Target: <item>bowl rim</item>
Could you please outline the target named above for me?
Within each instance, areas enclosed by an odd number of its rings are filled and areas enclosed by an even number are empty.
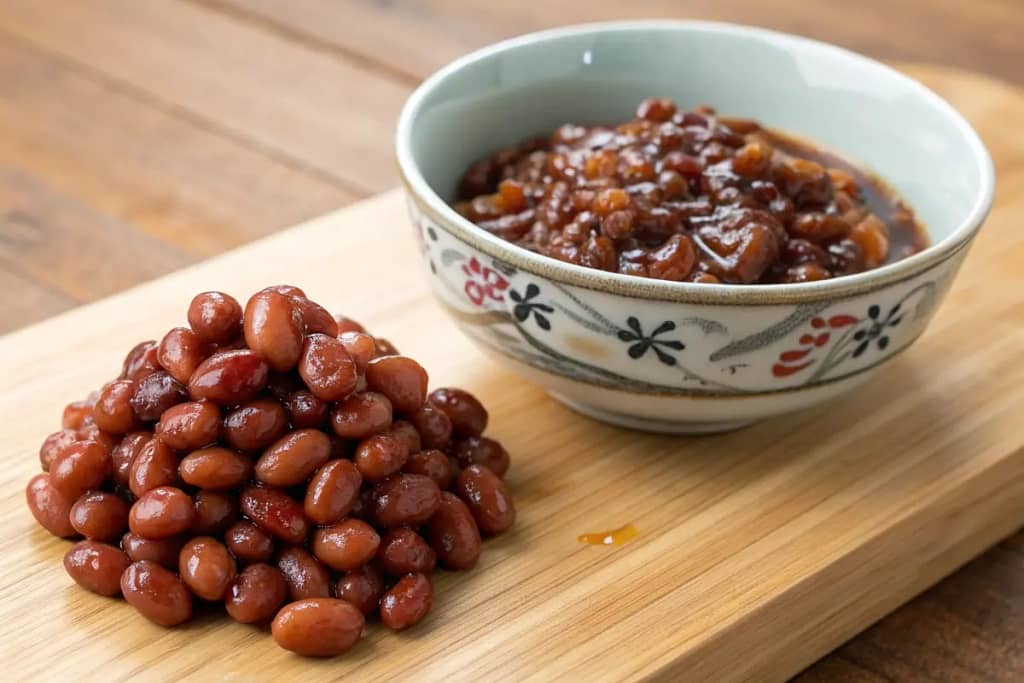
[[[454,60],[428,77],[407,99],[400,114],[395,139],[399,176],[418,208],[461,241],[494,258],[559,283],[629,297],[676,302],[731,305],[766,305],[815,301],[862,294],[909,279],[944,262],[965,248],[977,233],[991,209],[994,199],[995,173],[992,158],[972,125],[946,100],[920,82],[883,63],[847,49],[818,40],[767,29],[724,22],[666,19],[662,20],[620,21],[587,23],[529,33],[491,44]],[[970,150],[980,188],[966,217],[949,235],[912,256],[872,270],[823,281],[766,285],[711,284],[668,281],[608,272],[560,261],[528,250],[485,231],[460,215],[427,183],[412,155],[412,129],[427,97],[448,77],[476,62],[525,45],[583,35],[616,32],[639,32],[670,29],[691,30],[755,37],[827,52],[896,77],[949,119]]]

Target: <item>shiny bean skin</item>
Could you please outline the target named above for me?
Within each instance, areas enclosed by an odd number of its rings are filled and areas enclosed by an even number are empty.
[[[342,344],[335,337],[322,334],[313,334],[306,337],[298,365],[299,373],[308,388],[316,397],[328,402],[341,401],[355,390],[358,373],[354,362]]]
[[[430,477],[438,486],[442,490],[447,490],[456,475],[447,455],[439,450],[424,450],[410,455],[402,469],[405,473],[422,475]]]
[[[411,454],[422,450],[422,442],[419,433],[416,429],[410,422],[403,420],[395,420],[386,433],[399,439],[406,447],[407,452]]]
[[[147,492],[161,486],[176,486],[179,482],[178,470],[179,464],[177,455],[160,438],[153,438],[146,443],[132,462],[129,471],[129,488],[135,496],[140,497]]]
[[[192,596],[179,576],[158,564],[147,561],[134,562],[125,569],[120,580],[120,588],[127,602],[146,618],[162,626],[171,627],[189,620],[192,615]]]
[[[398,438],[390,434],[378,434],[359,441],[353,456],[353,461],[363,478],[368,481],[380,481],[401,469],[407,460],[409,453],[405,443]]]
[[[144,422],[155,422],[160,418],[164,411],[177,404],[186,401],[188,397],[185,387],[165,371],[157,371],[136,382],[130,403],[137,420]]]
[[[219,406],[210,401],[198,401],[179,404],[165,411],[156,427],[155,431],[161,441],[172,449],[180,451],[191,451],[215,443],[221,434],[221,419]]]
[[[154,340],[141,342],[131,349],[125,358],[119,378],[134,381],[140,380],[149,374],[161,369],[158,359],[158,345]]]
[[[421,365],[412,359],[404,356],[383,356],[371,360],[367,366],[365,376],[370,389],[382,393],[389,398],[395,410],[402,413],[414,413],[425,403],[428,380],[428,375]]]
[[[97,491],[89,491],[77,499],[70,509],[70,522],[77,532],[88,539],[99,541],[110,541],[120,538],[127,528],[128,522],[129,506],[124,500],[112,493]]]
[[[290,296],[274,291],[263,290],[249,299],[245,309],[243,326],[245,339],[248,347],[265,359],[270,368],[276,371],[285,371],[293,369],[298,363],[302,352],[303,344],[304,324],[301,312]]]
[[[492,534],[499,534],[511,527],[515,520],[516,514],[515,507],[504,483],[499,477],[488,468],[474,463],[463,470],[456,481],[455,492],[468,506],[480,530]]]
[[[87,491],[93,489],[99,489],[112,471],[111,459],[108,451],[97,442],[86,440],[70,444],[59,451],[50,466],[50,481],[55,489],[67,500],[73,501]]]
[[[226,490],[238,488],[251,477],[253,466],[250,459],[226,448],[214,446],[193,451],[181,460],[178,466],[178,473],[185,483],[207,490]]]
[[[420,434],[422,447],[428,449],[438,449],[446,447],[450,443],[452,434],[452,422],[445,412],[427,403],[418,411],[409,415],[409,420]]]
[[[326,567],[312,555],[302,548],[295,547],[284,550],[280,555],[276,564],[284,577],[289,591],[290,600],[295,601],[310,598],[331,597],[331,579],[330,574]]]
[[[179,573],[182,580],[195,596],[208,601],[218,601],[223,599],[230,583],[236,577],[236,568],[235,559],[231,556],[226,547],[214,538],[207,536],[200,536],[187,541],[182,547],[179,557]]]
[[[372,490],[370,501],[370,515],[377,525],[384,527],[409,526],[417,526],[426,522],[438,508],[440,501],[440,489],[432,479],[424,475],[400,473],[392,476],[377,484]]]
[[[170,330],[162,339],[158,348],[158,359],[162,367],[176,380],[183,385],[187,384],[195,371],[214,351],[213,345],[204,341],[192,330],[186,327],[177,327]]]
[[[408,527],[397,527],[389,530],[382,539],[376,557],[380,567],[391,576],[399,577],[405,574],[417,572],[427,573],[433,570],[436,564],[436,553],[420,535]]]
[[[240,500],[242,512],[261,528],[286,543],[299,544],[305,540],[309,530],[309,524],[304,514],[302,505],[283,492],[268,488],[256,487],[248,487],[241,493]]]
[[[366,331],[363,325],[356,321],[346,316],[340,314],[335,316],[335,320],[337,324],[338,332],[338,336],[347,332],[356,332],[365,333]]]
[[[380,604],[380,617],[383,624],[395,630],[401,630],[411,627],[423,619],[432,607],[433,599],[433,587],[428,577],[421,573],[413,573],[403,577],[383,595]]]
[[[48,435],[40,447],[39,456],[41,467],[43,471],[49,471],[52,463],[57,454],[65,448],[79,440],[78,433],[73,429],[66,428]]]
[[[355,569],[369,562],[377,552],[380,542],[380,538],[376,531],[368,524],[358,519],[348,519],[333,525],[317,529],[313,538],[312,549],[315,556],[321,561],[333,569],[343,571]]]
[[[182,537],[174,537],[156,540],[144,538],[130,532],[124,535],[121,540],[121,547],[132,562],[150,561],[170,569],[177,570],[180,552],[183,542]]]
[[[395,345],[387,339],[380,337],[375,337],[376,353],[375,357],[392,356],[400,355],[400,353]]]
[[[268,286],[261,290],[260,293],[267,292],[274,292],[293,298],[308,298],[305,292],[298,286],[287,284],[280,284],[278,285]]]
[[[272,636],[279,646],[302,656],[327,657],[338,655],[348,651],[358,642],[364,626],[364,616],[357,608],[345,601],[328,597],[315,597],[294,602],[282,608],[272,622]]]
[[[239,503],[233,494],[219,491],[201,490],[196,493],[193,500],[195,515],[189,531],[195,535],[206,535],[219,536],[239,518]]]
[[[329,405],[317,397],[306,388],[289,393],[285,400],[285,409],[292,425],[295,429],[318,428],[323,424],[327,417]]]
[[[109,453],[117,444],[121,437],[102,430],[94,423],[91,422],[78,430],[78,441],[93,441],[100,445],[105,452]]]
[[[348,439],[361,439],[386,430],[392,423],[392,406],[390,400],[382,394],[374,392],[364,392],[350,396],[337,404],[331,412],[331,423],[334,431],[338,436]]]
[[[355,364],[357,369],[360,374],[364,373],[367,365],[376,355],[376,343],[370,335],[361,332],[351,331],[346,331],[338,335],[338,340],[349,354]]]
[[[90,591],[105,596],[115,596],[121,592],[120,578],[131,563],[127,555],[115,546],[92,540],[85,540],[75,544],[64,555],[63,564],[66,571],[77,584]]]
[[[241,451],[259,451],[265,449],[284,434],[288,426],[288,417],[283,407],[276,400],[262,399],[239,406],[224,417],[223,428],[224,437],[232,447]]]
[[[499,477],[504,477],[509,467],[510,461],[509,455],[502,445],[494,439],[482,437],[468,437],[455,443],[451,452],[462,468],[474,464],[479,464],[487,467]]]
[[[138,428],[139,424],[131,405],[131,399],[134,393],[136,384],[131,380],[118,380],[108,384],[101,390],[99,398],[93,408],[92,415],[97,427],[112,434],[124,434]]]
[[[217,344],[226,344],[240,335],[242,326],[242,307],[236,299],[221,292],[211,291],[201,293],[194,297],[188,308],[187,318],[190,326],[200,340]]]
[[[307,488],[304,503],[305,514],[313,523],[322,525],[335,523],[344,518],[352,509],[359,497],[363,478],[351,461],[339,458],[327,462],[315,473]]]
[[[272,619],[287,599],[287,587],[284,577],[278,569],[267,564],[256,563],[248,566],[230,583],[225,600],[225,607],[228,614],[238,623],[265,623]]]
[[[338,335],[338,324],[332,315],[320,305],[303,296],[296,296],[292,295],[292,302],[299,309],[306,335],[319,334],[324,334],[333,338]]]
[[[238,521],[225,532],[225,542],[230,551],[240,560],[247,562],[265,562],[271,558],[275,549],[273,537],[251,522],[245,521]]]
[[[72,504],[53,486],[50,474],[40,473],[31,478],[26,487],[26,501],[31,513],[38,523],[50,533],[55,536],[62,537],[73,537],[77,533],[70,521],[70,512]]]
[[[477,525],[468,507],[454,494],[444,491],[441,495],[441,501],[437,511],[429,521],[426,528],[426,537],[437,554],[439,563],[446,568],[456,570],[468,569],[476,564],[481,551],[481,539]]]
[[[91,419],[93,402],[86,400],[70,402],[64,409],[62,415],[61,425],[63,429],[75,430],[84,426],[87,419]]]
[[[380,573],[371,565],[366,565],[362,567],[346,572],[337,582],[335,589],[336,596],[356,606],[364,615],[368,615],[377,610],[379,602],[384,590],[384,584]]]
[[[122,486],[129,486],[131,466],[146,445],[153,437],[153,433],[146,431],[127,433],[111,451],[112,471],[112,477],[115,483]]]
[[[269,374],[268,365],[259,354],[251,350],[218,351],[204,361],[194,372],[188,385],[190,395],[194,401],[206,399],[222,405],[237,405],[249,402],[266,386]]]
[[[129,516],[129,527],[133,533],[144,538],[159,540],[182,534],[190,528],[194,520],[195,512],[192,499],[179,488],[165,486],[153,489],[141,495],[131,508]]]
[[[258,480],[276,487],[286,487],[296,485],[305,481],[322,465],[328,460],[331,454],[331,443],[327,435],[316,429],[295,430],[272,444],[259,458],[255,466],[255,475]]]
[[[470,393],[458,388],[439,388],[430,393],[428,401],[447,414],[451,421],[453,435],[462,437],[469,436],[480,436],[486,428],[488,421],[488,413],[481,403]]]

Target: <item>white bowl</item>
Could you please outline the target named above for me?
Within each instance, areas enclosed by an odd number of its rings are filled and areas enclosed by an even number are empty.
[[[588,25],[532,34],[494,45],[460,59],[428,78],[406,102],[397,131],[397,153],[414,225],[437,297],[468,337],[569,406],[604,421],[645,430],[671,432],[719,431],[820,403],[852,389],[920,336],[949,286],[990,208],[995,180],[991,158],[973,129],[949,104],[922,85],[873,60],[827,44],[770,31],[717,23],[661,21]],[[707,103],[724,113],[749,117],[839,150],[889,182],[925,223],[933,244],[921,253],[877,269],[828,281],[780,285],[707,285],[645,279],[575,266],[527,251],[477,228],[448,206],[462,173],[471,162],[499,148],[570,122],[583,124],[627,120],[641,98],[667,95],[686,108]]]

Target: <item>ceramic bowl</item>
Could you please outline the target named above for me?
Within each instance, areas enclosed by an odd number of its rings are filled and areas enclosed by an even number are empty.
[[[965,119],[932,91],[882,64],[834,46],[774,32],[726,24],[662,21],[589,25],[526,35],[467,55],[428,78],[405,104],[397,131],[397,156],[408,196],[411,217],[435,295],[461,330],[480,346],[572,408],[603,421],[644,430],[681,433],[723,430],[820,403],[855,388],[911,344],[924,330],[951,283],[989,209],[993,196],[994,170],[985,147]],[[885,178],[918,214],[931,236],[932,246],[910,258],[867,272],[827,281],[779,285],[709,285],[652,280],[588,269],[531,253],[477,228],[449,207],[462,172],[472,161],[528,137],[549,132],[564,122],[589,124],[630,119],[638,101],[649,96],[668,96],[687,109],[704,102],[724,113],[750,117],[833,148]]]

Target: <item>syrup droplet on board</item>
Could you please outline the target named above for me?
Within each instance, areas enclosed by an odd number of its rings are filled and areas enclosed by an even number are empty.
[[[578,542],[594,545],[622,545],[630,541],[638,535],[638,530],[632,524],[628,524],[620,528],[608,531],[585,533],[578,536]]]

